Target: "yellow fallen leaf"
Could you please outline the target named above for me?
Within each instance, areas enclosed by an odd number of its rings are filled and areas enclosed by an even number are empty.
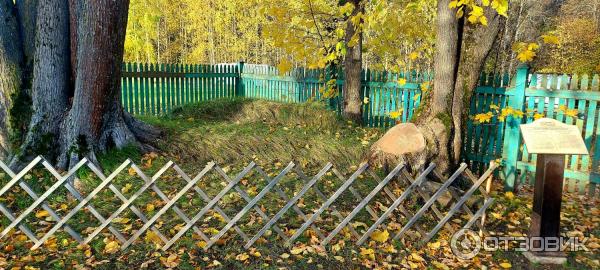
[[[290,254],[286,253],[284,253],[280,255],[281,258],[286,259],[290,257]]]
[[[335,259],[343,263],[344,262],[344,258],[341,256],[334,256]]]
[[[370,258],[368,259],[374,260],[375,258],[375,253],[373,249],[369,248],[360,248],[360,255],[365,258]]]
[[[435,261],[432,262],[432,264],[438,269],[447,270],[451,269],[448,266],[442,263]]]
[[[371,238],[376,241],[382,243],[387,241],[389,237],[389,233],[387,230],[381,231],[377,230],[372,233]]]
[[[117,241],[111,240],[105,245],[104,252],[108,254],[112,254],[117,252],[119,249],[119,244]]]
[[[412,253],[410,257],[411,260],[419,262],[423,262],[425,261],[420,255],[416,253]]]
[[[306,249],[302,247],[293,247],[295,248],[291,249],[290,253],[293,255],[297,255],[301,253]]]
[[[441,245],[441,244],[438,240],[438,242],[431,243],[430,246],[432,249],[439,249]]]
[[[504,194],[504,195],[507,199],[512,200],[514,197],[514,193],[509,191]]]
[[[397,253],[397,251],[394,247],[394,246],[390,244],[386,244],[385,247],[382,248],[383,251],[387,253]]]
[[[249,257],[249,255],[248,254],[244,252],[244,253],[239,254],[236,256],[236,260],[241,261],[242,261],[242,262],[247,260]]]
[[[113,221],[115,223],[125,224],[129,223],[130,219],[128,218],[114,218]]]
[[[121,190],[122,193],[127,193],[131,190],[132,186],[133,185],[129,183],[125,185]]]
[[[36,212],[35,217],[36,215],[36,217],[41,219],[42,218],[47,217],[49,216],[49,212],[45,210],[43,210]]]
[[[131,176],[137,175],[136,174],[136,170],[132,167],[131,166],[128,170],[128,174]]]
[[[165,267],[169,268],[173,268],[178,266],[179,264],[179,259],[177,255],[178,254],[173,253],[166,258],[162,257],[159,258],[161,262]]]
[[[205,248],[207,244],[205,241],[200,241],[196,243],[196,246],[200,248]]]
[[[155,210],[155,206],[152,204],[150,203],[146,205],[146,211],[151,212]]]
[[[512,265],[511,264],[507,262],[502,262],[504,263],[500,263],[500,267],[501,267],[505,269],[513,268],[512,267]]]

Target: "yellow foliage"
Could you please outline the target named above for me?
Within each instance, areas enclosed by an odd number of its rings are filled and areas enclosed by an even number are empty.
[[[549,44],[559,44],[559,40],[558,37],[548,34],[544,34],[546,35],[542,35],[542,36],[544,43]]]
[[[371,259],[369,260],[374,260],[375,258],[375,251],[373,249],[369,248],[362,248],[361,246],[360,251],[360,253],[361,257]]]
[[[389,233],[387,230],[381,231],[377,230],[372,233],[371,238],[376,241],[382,243],[387,241],[389,237]]]
[[[286,59],[282,59],[277,66],[277,68],[279,72],[280,75],[284,75],[290,71],[291,71],[292,67],[293,67],[292,63],[288,60]]]
[[[35,217],[36,215],[36,217],[41,219],[49,216],[49,212],[45,210],[43,210],[36,212]]]
[[[398,117],[402,116],[402,108],[401,108],[396,111],[391,112],[389,113],[389,117],[395,119],[400,118]]]
[[[114,240],[110,240],[106,239],[104,241],[106,244],[104,248],[104,252],[108,254],[112,254],[116,253],[119,249],[119,245],[120,246],[118,242]]]

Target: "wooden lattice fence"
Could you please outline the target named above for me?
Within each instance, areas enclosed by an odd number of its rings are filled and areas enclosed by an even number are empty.
[[[327,246],[342,232],[352,235],[358,245],[364,244],[376,230],[388,229],[395,233],[394,240],[418,234],[422,244],[428,242],[444,227],[451,231],[471,227],[475,224],[484,232],[480,219],[493,200],[481,185],[490,178],[497,165],[493,165],[478,179],[463,164],[448,178],[442,181],[434,172],[435,164],[431,164],[414,177],[401,163],[385,175],[365,163],[351,170],[353,174],[346,176],[329,163],[309,177],[298,164],[291,162],[275,173],[267,173],[252,161],[233,177],[228,174],[228,167],[221,167],[210,161],[193,179],[173,162],[169,161],[150,177],[131,160],[126,160],[108,175],[90,161],[83,159],[67,172],[61,173],[42,157],[38,157],[17,173],[0,161],[0,166],[5,173],[0,192],[0,209],[6,221],[1,228],[0,241],[16,230],[26,235],[33,243],[32,249],[38,248],[58,233],[66,233],[81,244],[88,244],[101,235],[112,237],[119,242],[121,249],[126,249],[143,236],[151,234],[158,240],[160,248],[167,250],[183,237],[194,234],[205,242],[204,250],[210,248],[232,230],[243,240],[245,248],[249,248],[259,240],[274,232],[273,237],[289,246],[298,241],[310,230],[322,246]],[[72,180],[83,175],[97,180],[96,185],[86,188],[75,188]],[[31,174],[51,176],[55,178],[46,188],[31,182]],[[138,203],[145,196],[154,196],[158,208],[149,210]],[[30,197],[31,201],[28,205],[10,203],[19,191]],[[81,228],[79,215],[93,217],[97,222],[95,226]],[[52,196],[63,198],[66,193],[73,201],[72,205],[49,203]],[[221,229],[207,230],[206,223],[213,222],[212,217],[220,219]],[[448,221],[459,214],[466,218],[463,225]],[[259,217],[248,222],[241,222],[253,210]],[[350,222],[357,219],[364,220],[364,228],[360,229]],[[33,216],[45,218],[44,227],[37,226]],[[392,228],[390,218],[400,223],[402,227]],[[260,184],[253,185],[249,182],[261,178]],[[457,188],[457,184],[468,187],[467,191]],[[38,216],[36,209],[48,214]],[[142,180],[133,186],[133,178]],[[183,222],[173,226],[172,220]],[[132,224],[140,224],[139,228],[131,228]],[[122,220],[135,219],[130,223]],[[476,213],[470,210],[476,206]]]

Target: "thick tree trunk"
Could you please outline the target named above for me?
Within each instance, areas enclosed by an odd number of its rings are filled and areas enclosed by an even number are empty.
[[[468,103],[472,96],[473,91],[477,85],[481,71],[499,33],[503,19],[498,15],[490,11],[485,14],[488,19],[488,26],[477,26],[471,36],[472,38],[467,42],[470,44],[477,44],[464,53],[461,60],[459,73],[455,85],[455,91],[452,102],[452,117],[454,129],[454,135],[452,145],[452,154],[453,160],[459,161],[462,147],[462,132],[465,120],[468,116],[468,111],[464,108],[469,108]]]
[[[13,102],[13,96],[20,91],[22,82],[22,73],[21,69],[23,62],[23,56],[22,45],[20,37],[15,7],[12,0],[0,0],[0,34],[0,158],[6,158],[10,150],[10,112]]]
[[[402,158],[409,159],[412,166],[417,167],[433,160],[437,165],[436,170],[444,174],[449,173],[460,159],[460,150],[462,146],[462,132],[463,124],[468,112],[465,105],[477,83],[477,79],[498,33],[500,21],[497,15],[490,10],[485,14],[488,19],[488,26],[476,25],[468,25],[474,29],[465,36],[470,37],[465,43],[465,49],[461,48],[463,36],[461,26],[461,20],[456,18],[456,11],[448,7],[450,0],[439,0],[437,9],[436,34],[435,73],[433,92],[429,93],[424,93],[423,108],[419,113],[415,122],[427,141],[427,148],[421,153]]]
[[[69,168],[85,156],[96,162],[95,153],[113,147],[121,148],[130,144],[135,145],[145,151],[154,149],[146,144],[152,142],[160,133],[157,129],[134,119],[123,111],[120,100],[120,76],[128,11],[129,1],[99,0],[95,1],[79,0],[47,0],[39,2],[36,17],[36,35],[33,71],[32,96],[33,112],[25,141],[11,163],[16,169],[34,155],[43,155],[50,159],[55,159],[60,168]],[[0,42],[11,36],[4,32],[0,32]],[[9,7],[10,0],[0,0],[5,2],[3,7]],[[9,29],[3,25],[0,30]],[[37,1],[21,1],[31,3]]]
[[[40,2],[38,6],[37,27],[37,34],[35,44],[32,91],[32,105],[33,113],[25,141],[18,156],[20,160],[15,161],[27,160],[40,153],[45,153],[50,158],[57,156],[56,146],[60,132],[60,125],[68,109],[67,105],[69,88],[70,66],[69,19],[67,0],[46,0]]]
[[[453,129],[450,116],[457,69],[459,48],[458,39],[458,21],[454,11],[448,7],[450,0],[438,0],[436,26],[436,49],[434,65],[435,72],[433,90],[429,98],[427,93],[424,94],[425,102],[430,104],[424,104],[425,108],[419,115],[416,121],[420,129],[423,133],[427,141],[427,146],[426,153],[420,158],[428,160],[433,160],[438,165],[437,168],[441,173],[445,173],[452,168],[451,159],[450,141],[451,135]]]
[[[454,90],[454,86],[457,60],[458,32],[458,21],[454,11],[448,7],[450,0],[438,0],[436,27],[436,49],[434,65],[435,72],[434,77],[434,82],[431,107],[431,115],[436,116],[440,114],[450,115],[450,107]]]
[[[361,26],[352,24],[351,20],[348,20],[346,28],[345,41],[347,45],[347,52],[344,61],[344,77],[345,81],[343,87],[343,98],[344,102],[343,111],[343,116],[357,123],[362,123],[362,117],[361,83],[362,61],[362,50],[363,36],[362,29],[356,29]],[[351,15],[351,18],[362,12],[364,14],[364,6],[361,2],[361,0],[353,0],[352,2],[355,7]],[[356,42],[350,42],[354,38]]]
[[[123,121],[122,117],[114,117],[115,113],[111,111],[123,110],[118,106],[113,105],[120,99],[120,67],[123,55],[123,49],[129,1],[119,1],[101,0],[97,1],[79,1],[81,14],[77,18],[77,27],[76,78],[72,108],[64,122],[59,165],[65,167],[76,162],[86,156],[95,161],[95,151],[106,149],[106,145],[100,145],[100,138],[105,136],[106,128],[115,126],[114,122]],[[134,143],[134,139],[126,142],[119,141],[112,144],[119,146],[129,143]],[[125,129],[124,125],[117,125]],[[104,143],[109,144],[108,140]]]

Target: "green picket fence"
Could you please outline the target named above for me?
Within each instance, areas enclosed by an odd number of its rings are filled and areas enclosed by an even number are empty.
[[[491,160],[502,159],[504,167],[502,174],[507,188],[511,188],[520,183],[531,183],[534,178],[536,156],[529,154],[520,137],[519,124],[533,121],[533,111],[569,124],[579,126],[591,156],[568,156],[566,175],[568,190],[584,192],[586,185],[592,194],[600,180],[600,176],[597,172],[600,165],[600,107],[599,75],[579,75],[531,74],[526,67],[520,67],[513,79],[505,75],[483,74],[470,102],[470,115],[488,112],[493,104],[501,110],[508,107],[528,112],[523,118],[508,117],[504,122],[495,117],[488,123],[478,124],[471,120],[467,121],[463,139],[462,159],[469,164],[473,171],[483,172]],[[216,65],[202,65],[136,64],[128,63],[123,65],[122,92],[122,103],[126,111],[136,115],[165,115],[177,106],[218,98],[240,96],[283,102],[303,103],[312,100],[325,100],[331,109],[341,113],[343,109],[343,72],[336,72],[336,94],[331,98],[324,98],[325,84],[332,76],[330,71],[298,68],[282,74],[273,66],[240,63]],[[409,122],[420,104],[422,87],[432,80],[430,73],[413,71],[395,73],[367,70],[362,73],[363,120],[366,126],[388,128],[399,122]],[[564,109],[578,110],[578,117],[565,116]]]
[[[122,92],[121,99],[123,107],[127,112],[137,115],[159,115],[171,112],[173,108],[190,103],[194,103],[219,98],[235,96],[235,92],[239,81],[239,68],[237,64],[223,65],[194,65],[172,64],[148,64],[124,63],[122,70]]]
[[[298,68],[281,75],[274,66],[244,64],[241,75],[241,96],[264,99],[282,102],[305,102],[309,100],[317,100],[326,99],[330,108],[340,113],[343,111],[343,86],[344,80],[342,71],[337,72],[335,95],[331,98],[324,98],[325,82],[329,81],[331,76],[322,69],[310,69]],[[370,127],[382,127],[387,128],[393,126],[397,121],[408,122],[418,107],[421,99],[421,84],[431,80],[429,73],[416,71],[395,73],[389,72],[365,70],[362,74],[361,100],[363,100],[363,122]],[[396,115],[391,112],[398,112],[398,117],[391,117]]]
[[[536,115],[555,119],[564,123],[575,125],[579,128],[590,153],[590,156],[566,155],[565,186],[570,191],[587,192],[593,197],[600,182],[599,168],[600,164],[600,89],[600,78],[597,74],[592,76],[584,75],[530,74],[527,66],[521,66],[509,86],[509,77],[483,77],[471,100],[470,115],[492,111],[491,105],[498,106],[499,110],[510,108],[521,110],[524,114],[522,118],[509,116],[502,122],[495,116],[490,123],[478,124],[471,121],[467,124],[466,136],[463,150],[465,159],[475,171],[482,171],[491,160],[502,158],[503,166],[502,174],[507,189],[511,189],[520,184],[532,184],[535,179],[535,169],[536,155],[528,153],[520,135],[519,124],[534,122]],[[571,115],[567,114],[567,110],[572,111]]]

